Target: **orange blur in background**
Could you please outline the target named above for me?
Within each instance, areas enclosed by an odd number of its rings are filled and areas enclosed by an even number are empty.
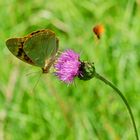
[[[98,39],[100,39],[102,34],[104,33],[104,26],[101,24],[99,24],[95,26],[94,25],[93,30],[94,34],[96,35]]]

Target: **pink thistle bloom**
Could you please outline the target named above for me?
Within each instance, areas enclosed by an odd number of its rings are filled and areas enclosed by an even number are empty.
[[[81,63],[79,59],[79,54],[78,54],[73,51],[69,49],[69,50],[64,51],[59,57],[57,60],[55,65],[54,66],[54,67],[56,71],[55,73],[58,78],[62,81],[64,81],[64,82],[69,84],[73,82],[74,78],[79,75],[80,72],[79,71],[80,65]]]

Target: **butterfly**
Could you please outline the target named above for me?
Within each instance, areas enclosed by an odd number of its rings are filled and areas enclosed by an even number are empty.
[[[50,68],[53,64],[56,58],[56,56],[58,49],[58,43],[59,41],[54,32],[48,29],[42,29],[44,30],[39,30],[31,33],[25,36],[26,37],[16,38],[11,38],[6,41],[6,44],[11,53],[17,57],[19,59],[29,64],[42,68],[42,72],[44,73],[48,73]]]
[[[100,24],[98,26],[97,24],[94,28],[93,26],[93,31],[95,35],[96,35],[98,39],[100,39],[102,34],[103,34],[104,30],[104,26]]]

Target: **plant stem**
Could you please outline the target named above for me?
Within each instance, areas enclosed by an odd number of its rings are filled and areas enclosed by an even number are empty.
[[[136,126],[135,120],[131,109],[126,99],[120,90],[114,85],[109,81],[107,80],[99,74],[97,73],[95,73],[95,77],[103,82],[108,85],[116,91],[116,92],[121,98],[125,104],[129,113],[130,117],[132,121],[133,126],[136,138],[136,140],[139,140],[139,138]]]

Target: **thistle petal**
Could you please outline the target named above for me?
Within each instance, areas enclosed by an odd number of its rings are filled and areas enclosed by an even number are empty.
[[[72,50],[67,50],[63,52],[57,60],[55,65],[54,66],[54,67],[56,71],[55,73],[58,78],[62,81],[64,81],[64,82],[69,84],[73,82],[74,78],[79,75],[79,70],[81,62],[80,63],[79,56],[80,58],[79,54],[76,53]]]

